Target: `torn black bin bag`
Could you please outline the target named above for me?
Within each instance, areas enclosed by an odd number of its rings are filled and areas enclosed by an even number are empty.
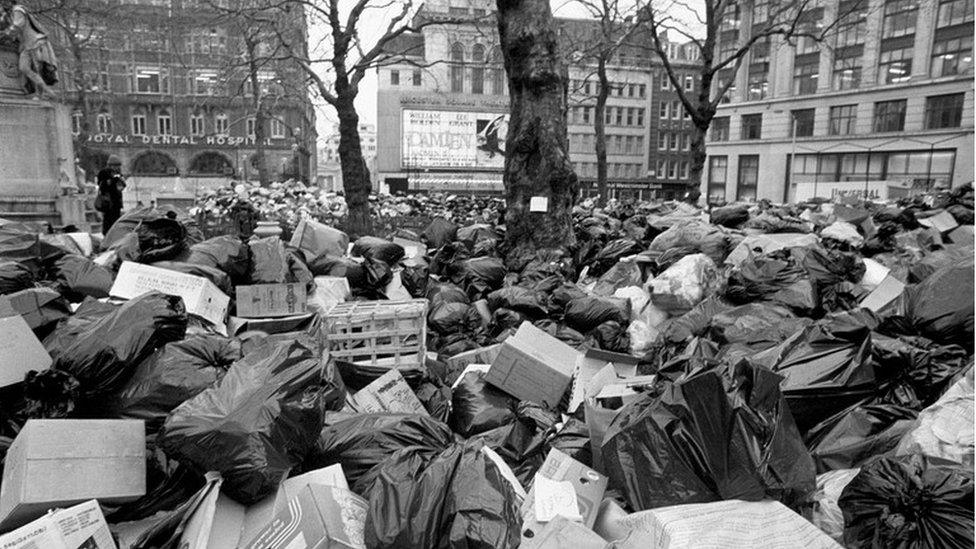
[[[728,300],[736,304],[743,304],[761,301],[777,303],[790,308],[798,314],[808,316],[821,306],[816,289],[807,272],[795,257],[791,256],[789,250],[779,250],[769,254],[749,257],[730,273],[725,295]]]
[[[923,337],[902,335],[891,337],[875,333],[872,337],[872,352],[877,376],[882,383],[876,401],[909,407],[918,411],[935,403],[950,386],[954,377],[964,371],[970,362],[969,354],[959,345],[939,345]]]
[[[159,444],[167,454],[199,472],[218,471],[224,477],[223,491],[241,504],[252,504],[273,493],[288,472],[302,463],[314,447],[323,426],[325,410],[343,407],[346,391],[341,379],[333,367],[324,365],[318,343],[312,339],[299,337],[288,341],[268,340],[232,365],[220,383],[178,406],[167,419],[159,435]]]
[[[437,453],[425,448],[407,448],[398,452],[379,466],[368,494],[369,508],[366,516],[365,545],[372,548],[421,549],[440,547],[451,547],[508,549],[519,546],[522,521],[519,502],[512,486],[484,451],[484,443],[476,439],[453,445]]]
[[[884,454],[896,448],[900,441],[916,424],[917,412],[909,408],[890,404],[866,404],[854,406],[839,413],[816,426],[807,433],[806,442],[819,474],[834,470],[858,467],[864,462],[878,455]]]
[[[401,272],[401,281],[404,287],[412,297],[417,298],[425,297],[430,279],[430,269],[427,261],[421,258],[408,258],[403,261],[403,269]]]
[[[238,341],[215,335],[192,335],[181,341],[170,343],[158,350],[140,364],[115,403],[117,417],[145,420],[148,431],[153,432],[159,429],[170,412],[184,402],[219,382],[233,362],[241,358],[241,347]]]
[[[74,302],[80,302],[86,297],[91,297],[99,299],[108,297],[114,281],[114,275],[110,270],[97,265],[90,259],[77,255],[67,255],[56,262],[56,281],[58,289],[65,297]]]
[[[844,545],[850,549],[901,548],[954,549],[972,548],[974,544],[974,487],[972,470],[955,463],[915,454],[895,457],[880,457],[862,466],[860,473],[844,488],[838,502],[844,517]]]
[[[550,449],[549,440],[555,434],[556,426],[560,419],[559,413],[536,404],[524,401],[517,406],[513,419],[510,423],[475,436],[482,440],[503,459],[523,486],[529,486],[548,455]]]
[[[371,258],[382,261],[388,265],[395,266],[405,257],[405,249],[401,246],[385,239],[369,236],[365,236],[356,240],[351,251],[351,255],[355,257]]]
[[[814,465],[804,445],[779,386],[782,378],[764,368],[741,361],[734,365],[724,364],[695,372],[672,383],[666,382],[620,410],[609,425],[602,447],[603,463],[613,486],[621,490],[635,511],[673,505],[735,499],[754,501],[774,499],[789,505],[797,503],[816,486]]]
[[[597,277],[601,276],[607,271],[618,263],[619,260],[625,257],[638,254],[644,250],[644,246],[638,241],[631,239],[618,239],[608,242],[606,245],[599,247],[589,263],[590,270],[588,275]]]
[[[56,358],[52,368],[70,374],[79,381],[81,396],[93,406],[105,405],[104,398],[119,392],[140,363],[157,349],[168,343],[182,339],[186,331],[188,318],[182,298],[154,293],[145,294],[127,302],[117,309],[86,326]]]
[[[358,489],[360,479],[374,467],[390,458],[396,451],[410,447],[419,447],[438,452],[454,443],[456,438],[447,425],[424,415],[381,413],[370,413],[339,419],[326,425],[321,431],[314,449],[305,464],[305,468],[312,469],[326,467],[337,463],[341,464],[348,483],[353,490],[365,497],[366,493]]]
[[[612,320],[603,322],[599,325],[588,334],[588,339],[594,342],[598,348],[608,351],[623,353],[628,353],[630,349],[630,336],[628,332],[628,325]]]
[[[439,248],[432,258],[430,269],[432,274],[450,279],[455,277],[461,270],[460,266],[462,262],[470,258],[470,251],[462,242],[451,242]]]
[[[782,389],[801,433],[838,412],[875,394],[878,384],[871,355],[871,331],[878,321],[869,311],[862,309],[854,312],[832,314],[813,325],[800,330],[779,345],[753,355],[749,360],[768,368],[784,377]]]
[[[519,404],[518,399],[484,382],[484,372],[470,371],[462,377],[452,392],[452,409],[448,424],[454,432],[466,438],[509,424],[515,419],[515,412]]]

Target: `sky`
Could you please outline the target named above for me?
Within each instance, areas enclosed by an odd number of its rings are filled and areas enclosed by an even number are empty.
[[[360,84],[360,88],[356,103],[357,109],[362,123],[376,124],[377,75],[375,70],[371,70]],[[386,23],[393,14],[388,10],[372,10],[364,13],[363,20],[369,24],[361,25],[361,35],[365,45],[371,46],[386,27]],[[321,99],[315,99],[317,127],[320,141],[336,131],[337,121],[334,109]],[[549,0],[555,16],[561,17],[588,18],[588,12],[573,0]],[[310,47],[314,50],[317,45],[329,40],[327,25],[313,19],[310,23]],[[683,3],[700,10],[704,0],[693,0]],[[691,18],[690,13],[680,14],[676,12],[675,16],[685,20]],[[321,74],[322,78],[328,78],[327,71],[323,70]],[[688,21],[689,26],[694,26],[694,22]],[[668,4],[668,0],[661,2]]]

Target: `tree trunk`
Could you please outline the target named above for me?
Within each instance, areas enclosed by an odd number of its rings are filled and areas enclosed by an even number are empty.
[[[506,238],[509,249],[517,255],[545,248],[565,248],[575,243],[572,221],[572,209],[578,193],[578,181],[569,160],[566,120],[568,74],[559,54],[553,18],[549,3],[537,0],[497,0],[499,33],[510,93],[510,120],[506,143],[504,182],[506,193]],[[531,212],[530,203],[535,196],[538,202],[547,202],[543,211]]]
[[[369,171],[362,153],[360,136],[358,132],[359,117],[354,105],[354,98],[339,96],[336,107],[339,120],[339,131],[340,137],[338,150],[346,203],[348,208],[348,223],[346,229],[352,237],[372,235],[372,221],[369,203],[369,196],[371,189]]]
[[[598,206],[602,207],[606,205],[608,198],[607,171],[607,159],[605,117],[607,99],[609,92],[609,83],[606,71],[606,59],[601,55],[598,61],[597,71],[598,79],[598,94],[596,100],[594,127],[596,143],[595,150],[597,162]]]
[[[691,161],[690,170],[689,191],[702,188],[703,176],[705,174],[706,152],[706,134],[708,126],[701,127],[696,125],[695,132],[691,144]],[[706,188],[705,194],[708,193]]]
[[[263,107],[262,94],[260,87],[260,81],[258,77],[258,65],[255,57],[256,43],[252,40],[246,37],[245,42],[247,48],[249,77],[251,83],[253,99],[253,106],[255,110],[255,141],[256,151],[255,155],[260,186],[267,186],[270,182],[265,151],[265,140],[266,114]]]

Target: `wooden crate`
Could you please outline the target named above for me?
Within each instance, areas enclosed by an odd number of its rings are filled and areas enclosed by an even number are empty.
[[[327,313],[323,325],[327,347],[330,357],[338,360],[382,369],[423,370],[426,356],[426,322],[428,302],[425,298],[402,301],[357,301],[339,304]]]

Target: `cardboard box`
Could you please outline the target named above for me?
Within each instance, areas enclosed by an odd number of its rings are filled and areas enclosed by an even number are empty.
[[[148,292],[156,291],[166,294],[182,297],[188,312],[202,318],[219,327],[223,327],[227,314],[230,298],[206,278],[180,273],[174,271],[127,261],[123,263],[110,291],[112,297],[124,299],[133,299]]]
[[[596,520],[602,499],[608,484],[608,478],[577,461],[557,449],[552,449],[537,474],[546,478],[556,481],[567,481],[571,483],[575,491],[580,515],[583,519],[582,524],[588,528],[592,528]],[[532,537],[542,531],[543,525],[535,519],[535,486],[533,486],[523,504],[522,509],[523,525],[522,532],[524,544],[528,540],[527,531]]]
[[[394,369],[384,374],[351,397],[349,402],[354,411],[361,413],[400,413],[430,415],[398,370]]]
[[[486,364],[490,365],[497,357],[501,350],[501,344],[497,344],[461,353],[447,359],[445,362],[450,372],[460,372],[466,367],[472,364]]]
[[[305,487],[297,497],[289,501],[287,508],[280,513],[245,547],[249,549],[287,549],[298,548],[321,549],[365,549],[364,532],[368,502],[350,491],[339,488],[313,484]]]
[[[52,359],[25,320],[10,309],[9,304],[5,304],[6,313],[0,312],[0,359],[0,387],[6,387],[23,381],[26,373],[30,371],[42,371],[48,369],[52,364]]]
[[[344,256],[350,243],[348,235],[342,231],[313,220],[307,218],[300,221],[290,242],[291,246],[310,253],[312,258],[322,255]]]
[[[887,275],[876,288],[861,301],[860,306],[877,313],[894,304],[905,292],[906,285],[893,276]]]
[[[284,284],[271,284],[240,286],[236,287],[236,316],[240,318],[273,318],[299,315],[307,312],[307,293],[305,285],[300,283],[288,283]]]
[[[322,276],[314,278],[315,288],[312,295],[309,296],[309,308],[314,311],[320,314],[324,314],[328,312],[337,305],[345,302],[352,297],[351,290],[348,281],[345,277],[337,277]]]
[[[122,503],[137,499],[146,493],[145,456],[145,428],[142,420],[28,420],[7,453],[0,493],[0,529],[14,528],[36,519],[52,508],[67,507],[93,498],[105,503]]]
[[[500,350],[485,378],[487,382],[520,399],[556,408],[566,393],[572,379],[576,363],[580,355],[576,350],[527,322],[523,322],[516,334],[502,343]]]
[[[918,223],[923,226],[931,228],[943,234],[953,230],[959,226],[959,224],[951,214],[946,211],[943,211],[930,217],[918,219]]]
[[[526,531],[523,527],[523,538],[519,549],[605,549],[611,545],[590,529],[578,523],[558,515],[553,521],[547,522],[540,532],[533,531],[532,537],[524,536]]]
[[[69,508],[55,511],[0,537],[0,548],[5,549],[117,549],[97,501],[91,500]]]
[[[32,330],[51,324],[72,315],[70,304],[56,291],[49,288],[34,288],[0,296],[0,301],[5,301],[18,314],[24,319]]]
[[[612,364],[619,377],[634,376],[639,359],[629,354],[616,353],[595,348],[589,348],[582,355],[577,362],[574,373],[568,411],[572,415],[585,400],[585,389],[596,374],[605,368],[608,364]]]

